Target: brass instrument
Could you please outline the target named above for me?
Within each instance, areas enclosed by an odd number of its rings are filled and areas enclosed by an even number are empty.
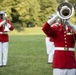
[[[58,16],[62,19],[68,19],[72,16],[74,12],[74,8],[72,4],[68,2],[64,2],[62,3],[58,6],[56,11]]]
[[[8,24],[7,21],[7,16],[5,11],[0,11],[0,16],[4,21],[5,19],[5,23],[3,25],[5,29],[3,30],[5,31],[9,31],[9,29],[7,25]]]

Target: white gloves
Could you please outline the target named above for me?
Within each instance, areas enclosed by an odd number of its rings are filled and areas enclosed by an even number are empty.
[[[76,33],[76,26],[71,23],[69,19],[68,21],[67,19],[66,24],[72,28],[75,33]]]
[[[6,23],[6,20],[2,20],[4,21],[0,22],[0,27],[3,25],[8,27],[9,28],[12,26],[8,23]]]
[[[3,24],[5,27],[4,31],[9,31],[9,28],[12,26],[8,23],[6,23],[6,20],[2,20],[4,21],[0,22],[0,28]]]
[[[58,15],[55,15],[55,16],[47,21],[48,24],[51,25],[53,25],[51,24],[59,18]]]
[[[0,27],[6,23],[6,20],[2,20],[4,21],[0,22]]]
[[[5,31],[11,31],[9,29],[11,26],[8,22],[5,26],[4,32]]]
[[[9,28],[11,27],[11,26],[8,22],[6,26]]]

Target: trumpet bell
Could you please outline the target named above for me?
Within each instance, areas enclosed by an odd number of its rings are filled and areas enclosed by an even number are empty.
[[[68,19],[72,16],[74,12],[74,8],[72,4],[67,2],[64,2],[62,3],[58,6],[56,11],[59,17],[63,19]]]

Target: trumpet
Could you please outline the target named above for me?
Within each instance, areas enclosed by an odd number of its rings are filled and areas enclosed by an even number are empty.
[[[68,19],[72,16],[74,12],[74,8],[72,4],[68,2],[64,2],[62,3],[58,6],[56,11],[58,16],[62,19]]]
[[[5,31],[9,31],[9,29],[7,25],[8,24],[7,21],[7,16],[5,11],[0,11],[0,15],[1,19],[2,19],[6,22],[3,22],[4,30]]]

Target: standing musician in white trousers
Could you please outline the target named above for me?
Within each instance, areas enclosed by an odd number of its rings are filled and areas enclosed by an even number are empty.
[[[0,67],[5,66],[7,65],[8,51],[8,45],[9,39],[8,32],[9,30],[13,30],[14,28],[11,22],[9,21],[11,20],[7,20],[7,17],[5,12],[4,11],[0,11]]]
[[[53,75],[76,75],[76,65],[75,52],[75,48],[76,34],[76,26],[71,23],[69,19],[70,17],[69,18],[64,20],[64,18],[61,18],[61,22],[60,22],[59,26],[57,26],[51,27],[52,23],[59,18],[59,15],[58,14],[56,15],[51,19],[46,22],[45,23],[42,29],[46,35],[52,37],[54,41],[55,49],[53,61]],[[66,2],[65,4],[69,5],[69,3],[67,4]],[[68,8],[69,10],[69,7]]]
[[[48,64],[52,64],[53,62],[53,56],[55,48],[54,43],[52,37],[50,37],[46,36],[45,40],[46,46],[46,50],[48,57]]]
[[[54,42],[53,38],[46,35],[45,41],[46,45],[46,50],[48,57],[48,64],[52,64],[53,62],[53,57],[55,48],[54,43]],[[57,19],[56,22],[53,23],[51,27],[52,27],[56,24],[57,25],[59,25],[60,19]],[[56,14],[53,14],[47,18],[50,19],[54,17],[55,15]]]

